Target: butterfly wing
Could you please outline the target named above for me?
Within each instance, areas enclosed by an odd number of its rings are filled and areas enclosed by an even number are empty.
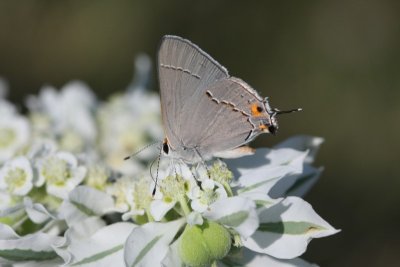
[[[197,137],[196,142],[201,151],[202,155],[214,155],[220,152],[231,150],[247,143],[254,139],[259,134],[268,132],[268,126],[270,123],[270,117],[264,102],[255,90],[242,80],[234,77],[229,77],[215,82],[208,87],[202,96],[198,97],[198,105],[194,104],[192,108],[193,114],[201,114],[196,119],[188,120],[187,122],[189,134]]]
[[[204,94],[206,89],[213,83],[221,79],[229,77],[227,70],[196,45],[185,39],[175,36],[163,36],[158,55],[158,69],[161,97],[161,103],[163,123],[165,132],[171,146],[175,148],[181,146],[184,142],[189,140],[184,139],[184,134],[188,129],[189,126],[184,123],[195,114],[184,112],[189,109],[187,107],[197,102],[196,96]]]

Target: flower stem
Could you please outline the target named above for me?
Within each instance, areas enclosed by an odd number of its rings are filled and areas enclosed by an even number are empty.
[[[183,212],[184,212],[185,216],[188,216],[189,215],[191,211],[188,205],[187,204],[186,199],[182,196],[180,197],[179,198],[179,202]]]
[[[148,222],[154,222],[154,219],[149,210],[150,209],[145,209],[146,217],[147,215]]]
[[[232,197],[233,196],[233,192],[232,192],[231,188],[227,182],[223,182],[222,184],[229,197]]]

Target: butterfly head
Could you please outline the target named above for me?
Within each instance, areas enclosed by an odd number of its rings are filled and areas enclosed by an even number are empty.
[[[268,101],[268,97],[266,97],[263,102],[267,113],[268,115],[268,119],[263,120],[263,125],[262,123],[263,128],[263,132],[272,133],[270,134],[275,135],[277,132],[279,127],[278,126],[277,116],[281,114],[290,113],[299,111],[303,110],[300,108],[282,111],[276,108],[271,108]]]

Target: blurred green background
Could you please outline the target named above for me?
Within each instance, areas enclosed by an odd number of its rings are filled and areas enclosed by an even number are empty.
[[[335,236],[312,241],[304,258],[324,266],[400,266],[400,181],[399,176],[400,124],[400,2],[395,0],[309,1],[160,1],[38,1],[0,1],[0,75],[9,80],[10,89],[9,96],[13,102],[22,103],[26,95],[36,93],[44,83],[59,87],[72,79],[83,79],[103,98],[126,87],[132,79],[134,56],[144,51],[152,56],[153,62],[160,39],[164,34],[177,34],[192,40],[228,68],[232,75],[242,78],[254,87],[264,96],[269,96],[273,106],[283,109],[301,106],[304,112],[280,117],[280,131],[277,137],[260,136],[254,146],[272,145],[294,134],[310,134],[324,137],[326,141],[321,150],[317,163],[326,167],[320,180],[306,198],[321,216],[342,232]],[[152,89],[158,90],[154,74]]]

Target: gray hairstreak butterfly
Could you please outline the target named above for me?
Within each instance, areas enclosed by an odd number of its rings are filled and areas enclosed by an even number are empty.
[[[245,145],[263,133],[275,134],[278,128],[276,116],[282,113],[287,113],[302,110],[298,109],[283,111],[271,108],[268,102],[268,98],[262,98],[252,87],[242,80],[229,75],[227,69],[220,64],[196,45],[187,40],[177,36],[166,35],[162,39],[158,54],[158,70],[161,98],[161,105],[163,125],[166,136],[162,148],[165,154],[190,164],[201,162],[209,159],[215,156],[224,158],[235,157],[251,154],[253,150]]]

